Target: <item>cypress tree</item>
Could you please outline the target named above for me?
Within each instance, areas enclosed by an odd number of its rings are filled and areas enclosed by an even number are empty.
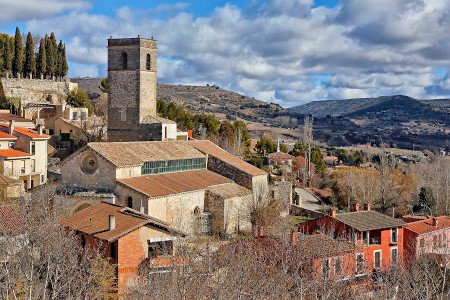
[[[5,43],[3,51],[4,70],[9,74],[11,72],[12,68],[12,57],[11,44],[10,37],[8,36]]]
[[[62,40],[60,40],[60,41],[57,48],[57,63],[56,74],[60,79],[62,78],[63,66],[63,47]]]
[[[28,77],[31,73],[33,77],[36,72],[36,62],[34,48],[34,43],[33,38],[30,31],[29,33],[28,31],[25,49],[25,60],[24,71],[25,77]]]
[[[46,75],[47,69],[46,51],[45,46],[45,38],[42,38],[40,42],[39,50],[38,54],[37,65],[37,73],[39,77],[43,77]]]
[[[57,70],[58,55],[56,37],[55,39],[55,35],[52,31],[50,38],[51,48],[50,48],[52,60],[51,58],[51,64],[49,60],[48,66],[50,70],[51,76],[56,76]]]
[[[46,59],[47,65],[46,72],[47,70],[46,75],[52,77],[50,76],[54,75],[52,67],[54,64],[54,58],[52,54],[53,52],[52,47],[53,49],[52,44],[50,39],[46,34],[45,39],[45,43]]]
[[[22,39],[19,28],[17,26],[16,28],[15,34],[14,51],[14,57],[12,69],[13,69],[13,73],[17,78],[22,73],[23,67],[23,48]]]
[[[62,56],[62,77],[65,78],[67,76],[68,72],[68,65],[66,55],[66,48],[64,43],[63,47]]]

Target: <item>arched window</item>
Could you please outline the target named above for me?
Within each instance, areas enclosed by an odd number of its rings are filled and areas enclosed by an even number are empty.
[[[146,69],[149,70],[151,69],[151,58],[150,54],[147,54],[146,63]]]
[[[127,54],[126,52],[122,52],[122,69],[124,70],[128,68],[128,61]]]
[[[127,199],[127,205],[129,208],[133,208],[133,199],[130,195]]]

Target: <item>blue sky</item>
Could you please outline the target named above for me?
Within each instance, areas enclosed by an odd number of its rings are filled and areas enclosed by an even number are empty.
[[[316,100],[403,94],[418,98],[441,98],[450,96],[450,77],[447,73],[450,65],[450,18],[450,1],[446,0],[292,0],[180,1],[142,0],[133,1],[115,0],[0,0],[0,32],[13,34],[15,26],[41,36],[52,31],[66,43],[71,76],[106,76],[106,42],[108,37],[153,36],[158,40],[158,78],[160,82],[198,85],[215,84],[266,101],[276,102],[287,107]]]

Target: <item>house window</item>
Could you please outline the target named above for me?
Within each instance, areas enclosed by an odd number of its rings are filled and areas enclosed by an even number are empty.
[[[422,249],[425,245],[425,238],[424,240],[423,238],[419,240],[419,245]]]
[[[398,229],[396,226],[395,228],[391,228],[391,243],[398,243]]]
[[[334,275],[336,275],[338,276],[342,274],[343,266],[343,258],[340,256],[334,258]]]
[[[329,278],[330,272],[330,259],[327,258],[322,261],[322,274],[324,278]]]
[[[36,149],[36,147],[35,142],[31,142],[31,154],[34,155],[35,155]]]
[[[391,264],[394,265],[398,263],[398,248],[396,247],[392,248],[391,247],[390,254]]]
[[[169,256],[173,254],[173,241],[169,240],[170,241],[148,242],[148,257]]]
[[[364,272],[365,263],[364,258],[364,254],[362,253],[358,253],[356,257],[356,274],[363,274]]]
[[[151,69],[151,58],[150,54],[147,54],[146,61],[146,69],[149,70]]]
[[[81,120],[86,120],[87,116],[86,112],[81,112]]]
[[[45,179],[43,174],[42,176],[41,174],[41,184],[45,183],[44,182],[44,178]]]
[[[122,69],[124,70],[128,69],[128,59],[127,54],[126,52],[122,52]]]
[[[133,208],[133,199],[130,195],[127,199],[127,205],[129,208]]]
[[[441,249],[444,245],[443,240],[443,234],[441,234],[443,233],[439,234],[439,247],[441,247]]]
[[[141,169],[141,174],[143,175],[164,173],[182,171],[202,169],[206,169],[206,158],[193,158],[191,159],[170,160],[166,161],[152,161],[144,163]]]
[[[374,253],[374,268],[377,269],[381,268],[382,260],[382,254],[381,250],[375,250]]]
[[[369,245],[369,231],[364,231],[362,232],[363,236],[363,244],[368,245]]]
[[[72,117],[73,120],[77,120],[78,118],[78,112],[73,112]]]

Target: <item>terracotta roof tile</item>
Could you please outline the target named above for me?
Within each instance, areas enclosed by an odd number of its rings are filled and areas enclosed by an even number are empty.
[[[36,131],[31,129],[15,126],[14,128],[14,132],[16,132],[20,134],[22,134],[34,139],[48,139],[51,137],[45,134],[40,134]],[[0,126],[4,128],[9,128],[9,124],[4,123],[0,123]]]
[[[8,112],[9,113],[6,113],[0,112],[0,120],[3,121],[11,121],[11,120],[19,122],[32,122],[32,120],[21,117]]]
[[[89,143],[87,147],[92,149],[101,155],[115,165],[119,167],[121,166],[138,165],[148,161],[154,161],[171,160],[195,158],[203,158],[206,156],[194,148],[183,142],[173,141],[145,141],[143,142],[105,142]]]
[[[275,152],[267,155],[268,159],[272,161],[276,161],[279,162],[288,160],[292,160],[294,157],[291,155],[287,153],[281,152]]]
[[[0,131],[0,139],[3,140],[16,140],[17,138],[16,136],[6,133],[7,132]]]
[[[437,220],[437,226],[433,226],[432,223],[432,218],[429,218],[425,220],[423,220],[412,222],[407,224],[405,228],[407,230],[409,230],[418,234],[423,234],[450,227],[450,217],[446,216],[442,216],[434,218]]]
[[[401,226],[405,225],[404,221],[397,219],[391,217],[383,214],[376,211],[361,211],[357,212],[353,212],[347,213],[337,214],[334,218],[339,221],[360,231],[364,231],[382,229]]]
[[[16,210],[12,205],[0,205],[0,231],[4,230],[8,231],[9,230],[15,230],[20,229],[23,225],[23,221],[22,219]]]
[[[32,155],[28,153],[14,149],[0,149],[0,157],[5,157],[9,158],[14,157],[31,157]]]
[[[178,235],[184,235],[181,232],[171,228],[167,223],[143,214],[128,208],[104,202],[99,203],[84,209],[74,214],[61,219],[60,223],[65,226],[77,231],[79,231],[99,239],[106,240],[110,242],[114,241],[130,232],[131,232],[145,225],[152,225],[164,230],[169,233],[173,232]],[[116,227],[112,230],[109,230],[109,216],[114,214]]]
[[[266,172],[254,166],[235,156],[216,145],[208,140],[193,140],[186,142],[190,145],[194,147],[200,151],[204,153],[214,157],[236,168],[243,172],[253,176],[266,175],[268,174]]]
[[[121,184],[144,194],[150,197],[157,197],[191,191],[202,190],[212,186],[231,182],[231,180],[204,168],[203,170],[186,171],[180,172],[160,174],[135,177],[117,180],[119,184]]]
[[[208,192],[218,195],[226,199],[235,197],[239,197],[248,195],[252,195],[252,192],[246,188],[239,185],[233,182],[231,183],[223,184],[214,186],[207,189]]]

